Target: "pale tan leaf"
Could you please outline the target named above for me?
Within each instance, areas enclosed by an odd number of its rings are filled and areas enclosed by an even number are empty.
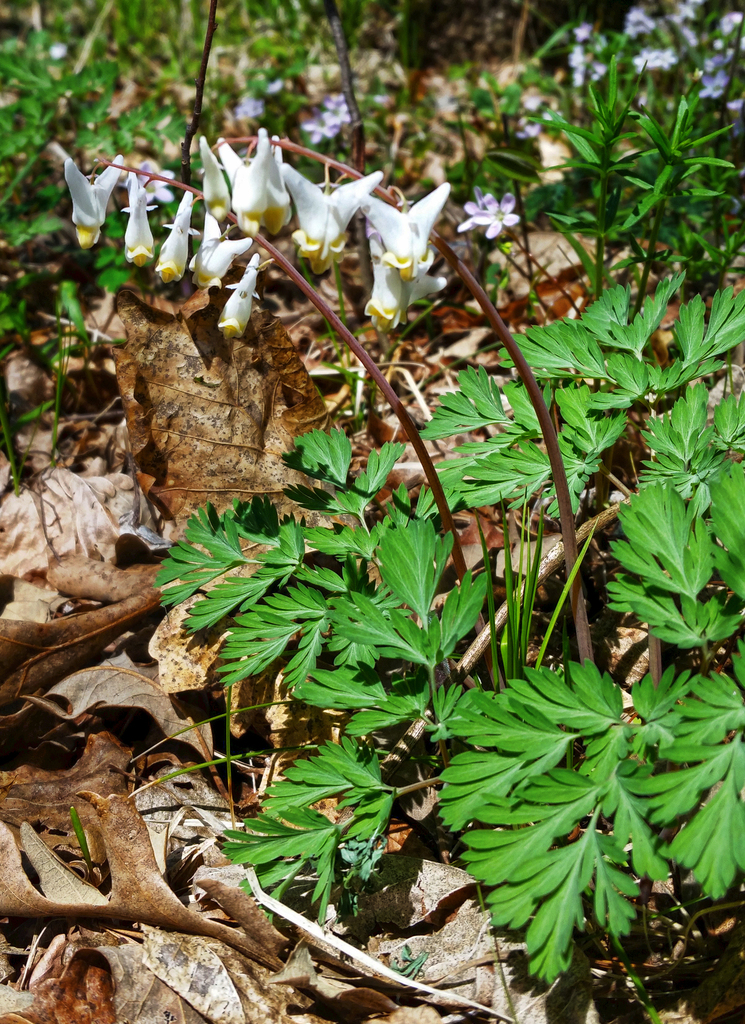
[[[92,907],[105,906],[108,902],[107,897],[93,886],[83,880],[76,874],[48,847],[27,822],[21,822],[20,833],[25,852],[39,877],[39,884],[45,897],[63,905],[78,905],[83,903]]]

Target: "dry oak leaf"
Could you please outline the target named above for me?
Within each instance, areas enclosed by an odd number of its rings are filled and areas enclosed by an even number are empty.
[[[299,1024],[297,1015],[290,1013],[290,1007],[297,1008],[310,1005],[310,1000],[293,992],[272,985],[270,972],[258,965],[252,963],[221,942],[197,936],[175,934],[145,925],[143,962],[150,971],[172,988],[199,1013],[216,1024]],[[309,1023],[318,1019],[302,1014],[301,1019]]]
[[[105,647],[123,633],[134,628],[137,623],[160,604],[160,592],[148,586],[140,586],[137,592],[123,600],[98,609],[57,619],[47,623],[21,622],[0,618],[0,705],[11,702],[23,696],[43,693],[51,685],[90,663]]]
[[[207,752],[211,756],[211,731],[208,726],[201,726],[202,743],[198,737],[196,728],[186,732],[181,731],[194,724],[193,720],[184,714],[154,681],[133,670],[116,666],[102,666],[80,670],[57,684],[47,693],[46,698],[28,698],[57,717],[73,720],[85,712],[100,707],[114,707],[143,708],[158,724],[166,737],[180,732],[179,740],[194,747],[201,755]],[[52,699],[57,696],[69,704],[69,711],[63,710],[62,706]]]
[[[50,838],[55,845],[62,843],[77,846],[69,814],[70,807],[74,805],[85,828],[90,831],[89,842],[94,861],[100,861],[92,845],[100,847],[102,861],[104,853],[98,837],[98,817],[89,803],[77,795],[82,790],[93,790],[103,796],[118,794],[126,797],[127,789],[126,773],[132,752],[107,731],[89,735],[83,754],[70,769],[62,771],[47,771],[26,763],[16,769],[0,772],[0,820],[18,829],[23,821],[43,823],[45,829],[65,834],[67,838],[58,834]]]
[[[75,956],[66,967],[61,977],[42,981],[34,988],[32,1004],[18,1011],[0,1015],[0,1024],[72,1024],[117,1024],[120,1019],[115,1012],[111,974],[105,959],[95,950],[86,950],[87,956]]]
[[[212,288],[207,299],[200,293],[176,316],[146,305],[132,291],[119,292],[116,309],[126,328],[127,345],[116,351],[117,376],[126,414],[132,453],[141,471],[155,479],[148,493],[168,518],[184,519],[209,500],[221,511],[230,506],[234,499],[247,500],[256,494],[268,494],[280,507],[285,502],[283,488],[305,481],[282,462],[281,454],[292,449],[294,438],[314,428],[328,429],[328,412],[281,321],[256,307],[243,337],[226,340],[216,326],[230,291]]]
[[[164,880],[157,865],[146,825],[130,801],[119,795],[103,797],[91,792],[81,792],[80,796],[89,801],[96,813],[106,851],[111,877],[111,892],[106,906],[93,906],[87,903],[61,904],[46,898],[34,887],[24,871],[20,852],[10,828],[0,823],[0,864],[4,865],[0,878],[0,916],[37,917],[72,917],[119,918],[193,934],[206,935],[221,940],[274,972],[282,967],[280,960],[243,932],[189,910],[180,901]]]

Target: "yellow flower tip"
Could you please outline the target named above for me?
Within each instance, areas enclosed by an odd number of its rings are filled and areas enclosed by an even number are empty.
[[[164,283],[169,283],[180,278],[179,268],[172,262],[168,262],[163,264],[159,263],[156,267],[156,271],[161,277]]]
[[[335,254],[334,258],[338,261],[341,259],[347,240],[347,235],[343,234],[332,242],[329,247],[331,252]]]
[[[221,287],[221,282],[220,278],[210,276],[201,274],[197,274],[197,278],[196,283],[198,288],[202,289],[206,289],[214,286]]]
[[[249,213],[240,213],[236,214],[238,225],[245,236],[254,237],[259,231],[261,215],[260,212],[251,212]]]
[[[100,228],[90,228],[80,225],[76,225],[77,238],[82,249],[89,249],[97,242],[100,232]]]
[[[223,221],[227,218],[228,214],[227,206],[223,203],[213,203],[207,205],[208,210],[213,217],[219,222]]]
[[[264,212],[263,217],[263,221],[267,228],[270,234],[277,234],[285,224],[286,207],[268,207]]]
[[[231,318],[227,320],[219,322],[218,327],[221,331],[226,339],[230,339],[242,335],[245,329],[245,325],[241,326],[238,320]]]
[[[315,274],[319,275],[325,272],[331,266],[332,260],[330,255],[324,258],[319,258],[315,252],[308,252],[306,253],[301,251],[301,255],[306,256],[309,260],[312,272]]]

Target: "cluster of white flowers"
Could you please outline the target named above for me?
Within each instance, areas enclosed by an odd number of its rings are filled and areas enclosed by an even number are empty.
[[[235,258],[249,251],[262,224],[274,235],[291,219],[291,199],[295,204],[299,225],[292,235],[301,257],[308,259],[313,272],[320,274],[342,258],[347,239],[346,232],[353,215],[361,208],[378,234],[370,239],[374,276],[373,292],[365,311],[379,330],[389,330],[403,320],[410,303],[445,286],[445,279],[427,275],[435,256],[429,245],[429,235],[449,195],[450,185],[444,184],[409,209],[399,210],[370,195],[384,177],[379,171],[341,185],[318,187],[282,161],[282,148],[272,145],[265,129],[259,130],[255,155],[247,162],[223,139],[218,140],[216,157],[203,136],[198,140],[203,168],[204,228],[198,250],[189,264],[195,286],[203,289],[219,285]],[[73,219],[81,246],[89,249],[98,239],[110,196],[121,174],[117,167],[108,167],[94,180],[89,180],[69,158],[65,164],[65,176],[73,199]],[[153,258],[154,241],[148,220],[152,195],[135,172],[128,173],[129,219],[125,235],[126,259],[140,267]],[[168,237],[162,244],[155,269],[165,283],[182,279],[186,269],[190,235],[201,234],[190,226],[194,193],[185,189]],[[243,335],[250,315],[260,260],[255,254],[225,306],[218,326],[228,338]],[[221,227],[232,211],[244,237],[230,240]]]

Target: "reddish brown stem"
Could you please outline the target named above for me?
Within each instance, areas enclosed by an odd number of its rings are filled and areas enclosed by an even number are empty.
[[[445,241],[434,231],[433,240],[436,247],[467,286],[481,307],[495,333],[506,349],[526,389],[539,421],[551,467],[557,498],[567,569],[569,574],[577,559],[578,553],[569,486],[556,432],[540,388],[517,343],[486,293],[475,277]],[[572,587],[571,604],[576,630],[580,662],[594,659],[587,612],[582,598],[581,581],[578,574]],[[281,141],[282,148],[310,157],[335,168],[353,178],[362,176],[354,168],[292,143]],[[385,189],[379,187],[375,191],[392,205],[397,205],[396,197]],[[231,141],[250,142],[252,138]]]
[[[181,178],[184,185],[189,185],[191,178],[191,144],[198,129],[201,117],[203,98],[207,69],[213,36],[217,26],[216,19],[217,0],[210,0],[209,12],[201,62],[198,76],[195,81],[196,91],[192,117],[187,127],[184,139],[181,148]]]
[[[452,558],[458,575],[461,580],[467,571],[456,528],[443,489],[431,458],[416,426],[396,393],[373,359],[335,313],[308,283],[300,272],[270,243],[263,236],[257,235],[255,241],[267,251],[313,304],[360,361],[385,397],[399,420],[421,463],[441,517],[444,528],[453,534]]]

